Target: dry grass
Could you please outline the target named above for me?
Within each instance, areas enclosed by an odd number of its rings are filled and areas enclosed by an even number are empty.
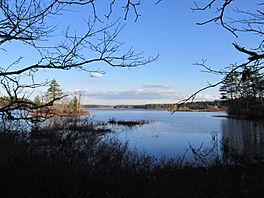
[[[229,166],[219,163],[216,165],[208,167],[190,166],[184,166],[181,160],[158,161],[152,157],[145,155],[139,155],[127,147],[129,146],[114,139],[105,139],[103,135],[110,132],[105,127],[89,121],[73,120],[66,120],[56,125],[41,127],[34,127],[30,132],[26,131],[2,131],[0,134],[0,197],[78,197],[114,197],[196,197],[259,197],[264,194],[263,184],[264,169],[262,165],[245,165]]]

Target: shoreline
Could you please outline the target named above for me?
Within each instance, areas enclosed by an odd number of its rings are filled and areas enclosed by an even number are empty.
[[[211,117],[232,119],[241,120],[259,121],[264,121],[264,118],[249,117],[245,115],[237,115],[231,114],[229,115],[227,111],[223,109],[215,110],[211,109],[207,109],[201,110],[200,109],[194,110],[189,109],[173,111],[166,109],[154,109],[136,108],[104,108],[100,107],[98,108],[86,108],[89,110],[103,110],[101,111],[107,110],[111,110],[115,111],[122,110],[135,111],[139,110],[140,111],[164,111],[168,112],[172,114],[179,112],[191,113],[194,112],[200,113],[204,113],[209,112],[207,113],[213,112],[218,113],[216,112],[222,113],[226,113],[226,115],[214,115]]]
[[[212,117],[222,117],[230,119],[243,120],[259,121],[264,121],[264,118],[248,117],[250,116],[242,115],[236,115],[232,114],[230,115],[226,114],[228,115],[216,115]]]
[[[137,108],[114,108],[108,107],[110,108],[106,107],[107,108],[103,107],[95,107],[91,108],[85,108],[87,109],[94,110],[92,109],[97,110],[140,110],[145,111],[143,110],[150,111],[167,111],[172,113],[177,112],[228,112],[225,110],[221,109],[217,110],[211,109],[203,109],[205,110],[198,109],[194,110],[190,109],[178,110],[174,111],[167,109],[153,109]]]

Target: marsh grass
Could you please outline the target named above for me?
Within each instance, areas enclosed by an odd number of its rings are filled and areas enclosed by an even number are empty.
[[[241,165],[229,166],[219,163],[209,166],[202,166],[184,163],[184,158],[165,160],[158,160],[145,154],[140,155],[136,151],[129,148],[127,143],[122,143],[113,138],[104,138],[104,134],[112,132],[98,123],[82,120],[65,120],[54,125],[32,127],[31,131],[4,130],[0,132],[0,197],[75,197],[79,198],[86,197],[175,197],[257,197],[264,193],[263,184],[264,169],[260,164],[252,166]],[[198,155],[202,155],[202,150],[194,149]]]
[[[129,121],[123,120],[117,120],[113,118],[111,119],[109,119],[107,123],[113,125],[121,126],[129,128],[137,127],[147,124],[151,123],[151,121],[147,120],[127,120]]]

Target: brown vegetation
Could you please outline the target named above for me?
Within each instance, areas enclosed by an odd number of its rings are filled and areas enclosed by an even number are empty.
[[[61,116],[75,116],[90,115],[90,112],[87,110],[83,108],[72,108],[62,104],[55,104],[54,106],[48,107],[44,109],[38,109],[35,111],[33,111],[32,115],[36,117],[40,117]]]
[[[111,119],[109,119],[108,123],[114,125],[123,126],[133,128],[131,127],[141,126],[145,124],[147,124],[151,122],[147,120],[131,120],[127,121],[123,120],[117,120],[113,118]]]
[[[102,137],[110,131],[90,121],[83,121],[76,119],[66,120],[57,125],[41,127],[33,127],[29,134],[21,129],[18,131],[6,130],[0,132],[0,197],[38,197],[42,198],[57,197],[75,197],[79,198],[86,197],[100,197],[107,198],[128,197],[134,197],[138,198],[143,197],[199,197],[260,197],[264,194],[263,184],[263,179],[264,169],[262,164],[254,165],[243,164],[234,166],[222,164],[217,160],[213,166],[207,167],[193,166],[193,164],[185,165],[182,163],[182,159],[164,160],[158,161],[151,157],[146,155],[139,155],[128,148],[127,144],[123,144],[114,139],[106,139]]]

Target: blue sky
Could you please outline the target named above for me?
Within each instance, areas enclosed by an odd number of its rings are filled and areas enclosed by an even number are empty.
[[[72,94],[82,93],[82,102],[86,104],[134,104],[157,103],[174,103],[185,98],[190,94],[205,86],[209,83],[217,82],[221,77],[201,72],[199,67],[192,64],[206,58],[208,64],[217,69],[227,66],[231,63],[239,63],[248,58],[236,52],[232,45],[232,41],[244,44],[255,43],[254,39],[243,35],[237,38],[216,24],[209,24],[201,27],[195,24],[210,16],[205,13],[193,12],[191,9],[194,5],[192,0],[181,1],[179,0],[165,0],[157,5],[152,1],[144,1],[138,10],[141,15],[136,22],[134,22],[135,16],[131,11],[127,21],[123,20],[124,14],[122,7],[121,1],[117,1],[113,14],[109,23],[120,17],[120,22],[125,26],[118,39],[125,42],[126,49],[132,46],[137,51],[144,51],[146,56],[153,56],[161,54],[158,60],[145,66],[134,68],[115,68],[102,64],[91,65],[91,70],[101,70],[105,71],[105,75],[95,75],[92,77],[87,73],[78,70],[62,71],[50,71],[40,72],[35,75],[38,81],[55,78],[65,92]],[[58,17],[58,21],[59,27],[65,27],[69,25],[78,32],[84,32],[85,26],[81,19],[87,17],[92,10],[85,8],[73,8],[73,12],[67,12],[63,15]],[[218,88],[214,88],[206,91],[197,96],[197,100],[210,100],[219,98]],[[12,52],[13,58],[26,53],[26,57],[34,57],[34,53],[26,50],[24,45],[20,44],[12,48]],[[107,11],[108,7],[105,6],[105,1],[98,1],[97,6],[98,17],[102,17]],[[247,7],[253,5],[247,1],[242,1],[242,6]],[[24,63],[34,62],[34,58],[30,59],[26,58]],[[45,89],[44,88],[41,92],[37,91],[32,95],[42,93]],[[11,61],[7,58],[6,62]]]

